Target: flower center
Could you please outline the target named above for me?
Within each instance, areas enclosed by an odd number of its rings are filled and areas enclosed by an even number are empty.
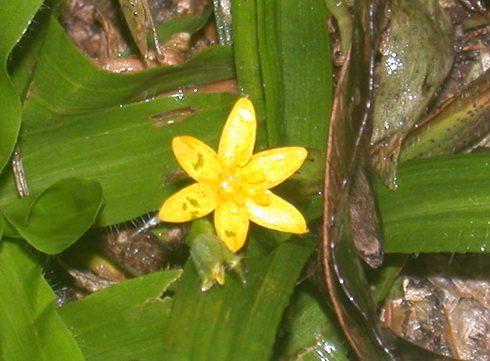
[[[243,206],[244,202],[244,192],[242,188],[242,180],[240,175],[236,172],[228,172],[224,171],[220,178],[220,182],[218,188],[218,196],[223,200],[228,201],[232,201],[239,206]]]

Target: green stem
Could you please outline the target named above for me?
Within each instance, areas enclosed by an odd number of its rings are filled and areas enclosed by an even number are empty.
[[[330,0],[325,0],[326,7],[332,14],[337,22],[338,26],[340,32],[341,42],[342,55],[346,55],[351,43],[353,27],[353,19],[345,2],[346,1]]]

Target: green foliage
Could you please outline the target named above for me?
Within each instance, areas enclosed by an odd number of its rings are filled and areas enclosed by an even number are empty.
[[[48,6],[30,23],[43,2],[27,0],[0,4],[0,115],[1,130],[0,139],[0,235],[4,236],[0,244],[0,359],[19,361],[44,360],[259,360],[347,360],[346,342],[332,312],[314,296],[295,286],[319,239],[317,222],[323,212],[322,198],[314,195],[320,190],[323,172],[322,167],[332,104],[331,51],[328,38],[324,0],[304,2],[273,0],[233,0],[233,20],[226,18],[226,10],[217,15],[221,33],[232,46],[211,46],[182,65],[158,67],[131,74],[114,74],[100,69],[73,46]],[[243,258],[246,284],[234,272],[226,272],[226,283],[201,293],[201,280],[190,260],[182,271],[159,272],[129,280],[55,309],[55,295],[42,276],[44,254],[56,255],[72,245],[91,227],[114,225],[158,209],[163,200],[186,183],[186,179],[173,180],[179,169],[171,150],[171,139],[178,135],[192,135],[215,147],[228,113],[238,96],[230,93],[203,93],[181,90],[236,77],[240,93],[253,99],[259,118],[258,148],[286,145],[300,145],[314,149],[311,162],[279,191],[305,210],[311,233],[303,238],[252,228]],[[377,189],[388,253],[483,251],[487,249],[490,175],[488,154],[472,154],[403,162],[398,171],[398,190],[390,191],[378,181]],[[162,43],[177,31],[198,32],[211,16],[211,7],[202,14],[175,20],[158,28]],[[31,195],[20,199],[8,161],[17,143]],[[355,290],[355,302],[362,303],[370,291],[365,283],[348,280],[347,284]],[[349,269],[346,278],[353,278],[363,269]],[[383,294],[391,285],[380,280]],[[309,185],[301,194],[296,185]],[[347,249],[344,257],[356,257]]]
[[[291,299],[291,303],[285,314],[283,328],[285,329],[284,334],[277,342],[276,353],[272,360],[292,360],[313,361],[317,360],[332,361],[349,361],[348,357],[349,351],[346,344],[342,342],[343,336],[337,324],[331,308],[323,304],[320,297],[311,286],[303,283],[297,290]]]
[[[4,167],[8,161],[15,145],[21,121],[21,103],[19,98],[15,92],[12,82],[8,75],[7,66],[9,55],[26,30],[32,18],[41,4],[43,0],[27,0],[20,3],[14,2],[6,2],[1,5],[2,11],[0,25],[0,32],[2,39],[0,43],[0,102],[2,105],[2,120],[0,136],[0,170]]]
[[[390,191],[378,183],[381,212],[386,239],[386,251],[392,253],[445,252],[485,252],[490,242],[488,227],[490,175],[489,171],[490,157],[488,153],[456,155],[415,160],[401,164],[398,170],[398,179],[399,185],[397,191]]]
[[[270,146],[287,145],[299,145],[324,151],[328,137],[329,120],[332,104],[332,77],[331,52],[325,20],[325,3],[320,0],[305,2],[288,0],[284,1],[257,1],[259,28],[259,49],[269,49],[259,52],[265,96],[268,138]]]
[[[181,87],[192,86],[231,77],[233,68],[230,48],[216,46],[205,51],[181,66],[153,68],[136,74],[115,74],[99,69],[74,46],[56,20],[48,17],[45,37],[32,39],[40,48],[39,55],[30,53],[25,56],[36,57],[35,73],[26,78],[23,71],[17,69],[15,73],[18,89],[29,88],[24,100],[22,117],[23,125],[18,141],[22,152],[22,159],[31,192],[36,193],[65,177],[78,177],[99,182],[104,190],[105,206],[98,220],[99,225],[112,224],[125,221],[156,209],[165,196],[169,194],[171,186],[162,186],[162,178],[177,167],[170,150],[170,140],[177,134],[195,134],[213,143],[218,138],[222,122],[235,98],[230,94],[187,94],[165,96],[142,102],[132,102],[162,91],[167,91]],[[4,206],[14,201],[17,197],[14,179],[10,173],[3,173],[4,181],[0,186],[0,204]],[[126,207],[128,197],[134,200],[133,207]],[[204,128],[198,128],[197,124],[205,122],[209,125]],[[22,81],[29,81],[29,85],[23,85]]]
[[[166,342],[162,359],[170,361],[199,360],[225,361],[230,360],[244,361],[253,360],[267,360],[271,354],[277,327],[302,268],[312,251],[314,244],[311,238],[296,237],[279,245],[271,252],[264,248],[264,244],[271,244],[270,232],[260,229],[253,233],[254,237],[250,237],[247,253],[245,285],[236,274],[228,273],[225,285],[221,287],[216,287],[205,293],[199,290],[200,281],[190,262],[186,265],[181,281],[176,289],[176,295],[171,315],[164,334]]]
[[[102,190],[99,183],[72,178],[60,181],[52,185],[36,196],[27,196],[12,203],[4,209],[5,218],[15,229],[20,237],[25,239],[34,247],[40,251],[49,254],[59,253],[65,249],[82,236],[93,223],[102,205]],[[14,238],[17,234],[7,234],[6,235]]]
[[[160,206],[164,198],[175,190],[175,184],[163,184],[164,177],[179,168],[170,149],[171,140],[174,136],[187,134],[196,136],[211,144],[216,144],[224,120],[236,97],[231,94],[191,94],[180,97],[170,96],[162,96],[146,102],[141,102],[71,115],[53,115],[49,120],[38,118],[32,123],[26,122],[19,137],[23,163],[31,192],[36,193],[66,177],[79,177],[99,182],[103,188],[105,204],[98,221],[101,226],[125,221],[156,209]],[[12,203],[16,199],[14,178],[8,173],[6,181],[0,186],[0,204],[5,205]],[[127,199],[131,199],[131,207],[127,206]],[[207,123],[207,127],[199,127],[203,123]],[[100,97],[95,92],[92,97]]]
[[[83,361],[84,359],[76,342],[55,308],[54,300],[55,296],[51,288],[46,282],[42,276],[38,261],[23,243],[4,239],[0,245],[0,344],[0,359],[6,360],[19,361],[37,360],[41,361],[64,360]]]
[[[150,274],[121,283],[100,291],[81,300],[67,304],[60,308],[59,312],[79,344],[87,361],[120,361],[121,359],[154,360],[160,359],[164,345],[164,340],[161,336],[168,319],[172,302],[171,297],[160,298],[170,285],[180,276],[181,272],[175,270]]]

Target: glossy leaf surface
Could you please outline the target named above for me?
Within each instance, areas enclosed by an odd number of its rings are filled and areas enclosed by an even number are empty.
[[[395,0],[387,4],[386,16],[390,16],[390,25],[383,48],[381,65],[378,69],[379,74],[373,114],[373,129],[371,138],[373,166],[391,189],[396,186],[396,170],[402,141],[427,107],[431,98],[447,76],[453,61],[453,30],[450,15],[442,9],[438,1],[432,0],[413,1],[409,2]]]
[[[490,131],[490,110],[488,103],[490,88],[490,72],[487,71],[469,85],[459,94],[445,103],[436,111],[419,120],[416,127],[409,133],[402,146],[400,157],[401,162],[417,158],[422,158],[448,154],[458,153],[471,150],[487,138]]]

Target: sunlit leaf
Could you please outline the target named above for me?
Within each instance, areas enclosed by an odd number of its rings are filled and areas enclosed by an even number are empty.
[[[263,99],[263,86],[261,74],[258,64],[260,63],[259,56],[257,18],[257,1],[231,0],[232,8],[232,17],[233,45],[234,52],[235,66],[237,70],[236,74],[240,95],[250,97],[255,106],[259,119],[264,116]]]

